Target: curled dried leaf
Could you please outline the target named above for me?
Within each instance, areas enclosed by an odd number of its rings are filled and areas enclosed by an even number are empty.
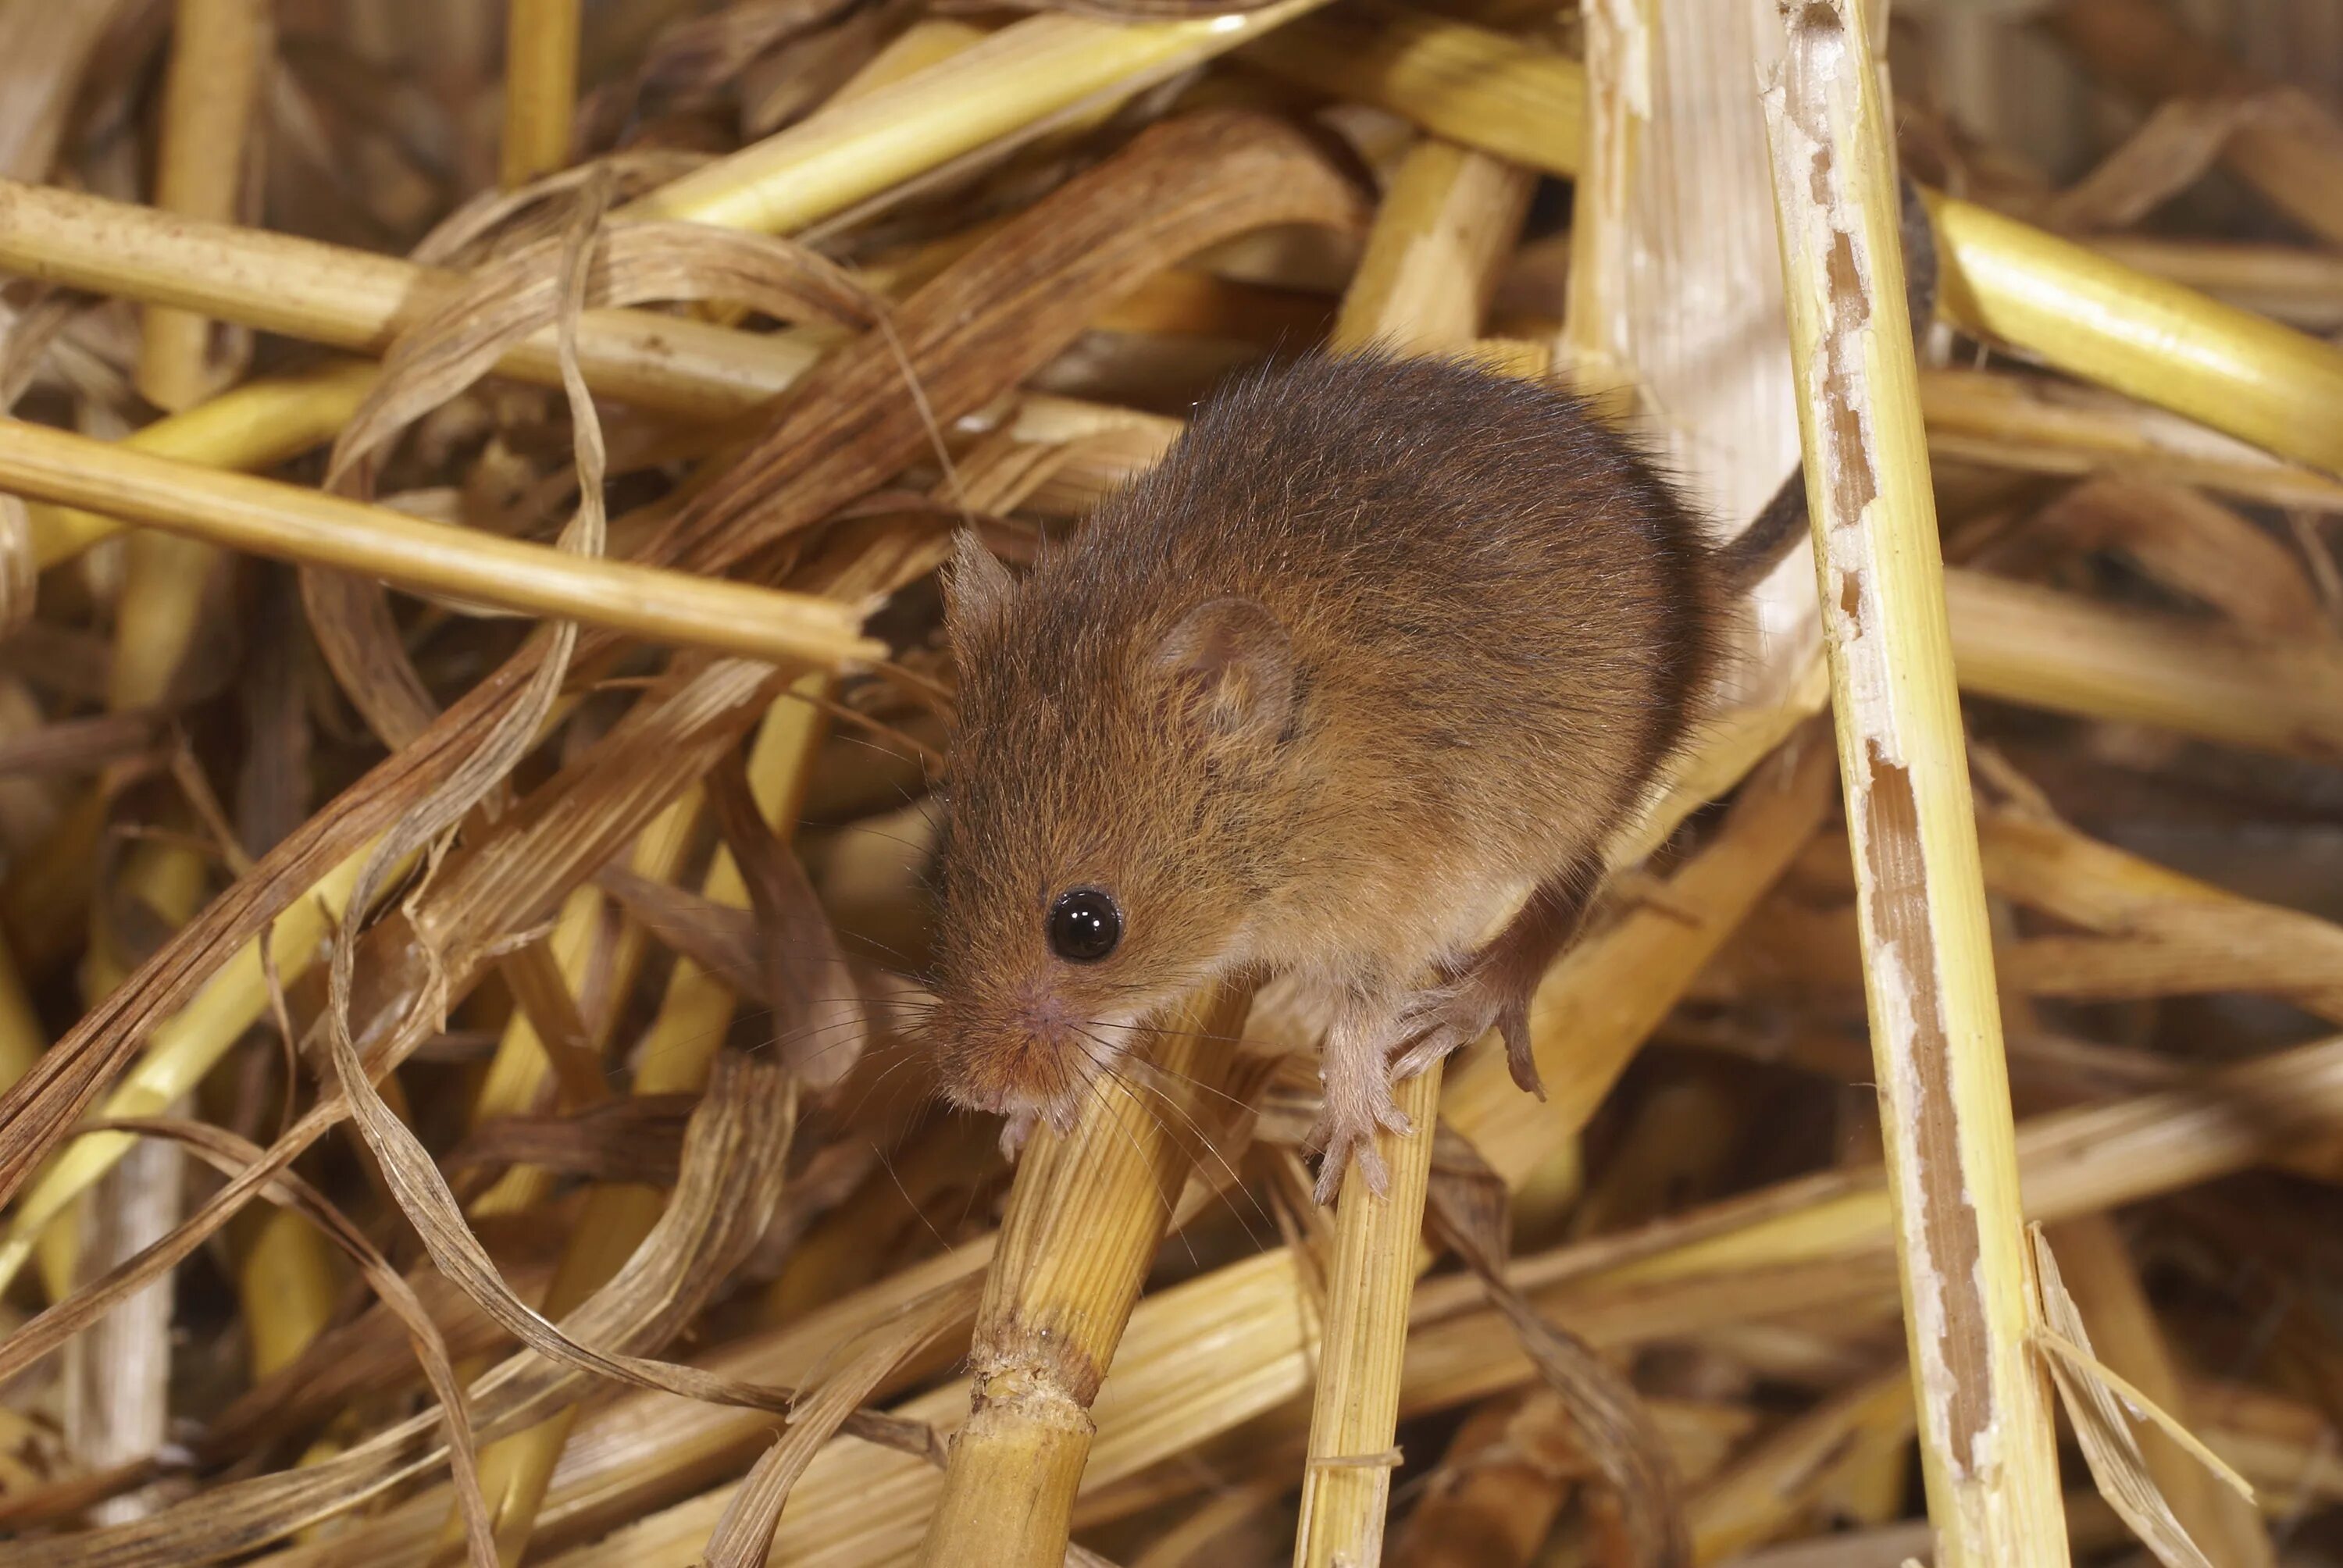
[[[565,1176],[583,1177],[598,1181],[663,1186],[673,1184],[679,1169],[683,1134],[698,1096],[680,1094],[657,1094],[609,1099],[569,1115],[495,1117],[484,1122],[440,1161],[448,1169],[527,1165]]]
[[[1468,1140],[1443,1122],[1435,1144],[1426,1211],[1435,1231],[1478,1277],[1490,1301],[1505,1318],[1541,1375],[1564,1402],[1582,1454],[1600,1473],[1610,1490],[1629,1561],[1654,1568],[1688,1568],[1693,1559],[1674,1462],[1665,1442],[1631,1382],[1586,1342],[1544,1319],[1503,1273],[1511,1242],[1508,1190]]]
[[[870,1344],[829,1377],[793,1414],[780,1439],[762,1455],[730,1501],[709,1540],[705,1558],[707,1568],[761,1568],[791,1489],[816,1455],[860,1405],[906,1362],[949,1332],[969,1323],[982,1291],[982,1277],[972,1273],[913,1302],[873,1335]],[[940,1439],[931,1457],[940,1467],[944,1458]]]
[[[758,809],[740,759],[736,753],[709,777],[709,798],[721,833],[749,890],[759,930],[760,963],[781,1060],[815,1089],[828,1089],[842,1080],[859,1060],[868,1037],[868,1023],[851,971],[819,900],[794,853],[773,832]]]

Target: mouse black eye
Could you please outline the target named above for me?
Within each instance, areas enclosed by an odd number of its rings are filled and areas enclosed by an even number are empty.
[[[1111,896],[1097,889],[1079,888],[1061,895],[1051,906],[1046,924],[1051,948],[1060,957],[1076,962],[1091,962],[1104,959],[1118,946],[1122,931],[1122,916]]]

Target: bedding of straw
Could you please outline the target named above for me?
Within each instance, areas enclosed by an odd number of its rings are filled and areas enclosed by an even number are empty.
[[[2337,0],[0,0],[0,1563],[908,1565],[1490,1568],[2343,1563],[2343,4]],[[1492,1040],[1403,1085],[1390,1193],[1310,1199],[1317,1010],[1274,979],[1194,996],[1081,1122],[1003,1160],[994,1123],[937,1105],[920,1034],[926,895],[954,689],[935,575],[964,527],[1014,565],[1164,450],[1193,400],[1245,365],[1375,342],[1572,382],[1649,443],[1727,534],[1805,457],[1815,540],[1759,591],[1718,710],[1617,843],[1599,914],[1535,999],[1542,1101],[1516,1091]],[[1902,254],[1897,170],[1920,184],[1928,236]],[[1935,318],[1906,322],[1906,259],[1935,266]]]

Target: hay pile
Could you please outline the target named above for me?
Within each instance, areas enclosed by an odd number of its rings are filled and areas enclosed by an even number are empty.
[[[2342,1561],[2342,907],[2343,585],[2328,522],[2343,500],[2343,147],[2332,0],[2278,8],[2087,0],[2015,5],[1472,0],[1045,0],[1024,10],[887,0],[0,0],[0,1561],[16,1564],[946,1564],[1866,1565]],[[1517,1093],[1490,1041],[1405,1086],[1391,1197],[1309,1201],[1316,1016],[1277,983],[1200,995],[1163,1027],[1147,1084],[1003,1162],[990,1124],[938,1109],[918,1033],[926,868],[953,689],[934,576],[962,525],[1014,562],[1160,453],[1213,381],[1262,357],[1375,342],[1572,380],[1657,448],[1727,529],[1806,454],[1822,548],[1766,585],[1722,712],[1620,843],[1599,918],[1537,997],[1544,1103]],[[1906,330],[1896,166],[1925,186],[1938,318]]]

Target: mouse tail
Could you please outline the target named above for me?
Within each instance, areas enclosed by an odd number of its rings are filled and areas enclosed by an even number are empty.
[[[1769,575],[1807,533],[1809,508],[1804,470],[1795,468],[1747,528],[1716,554],[1716,564],[1729,593],[1745,592]],[[1939,259],[1931,221],[1918,186],[1906,176],[1899,178],[1901,244],[1906,266],[1906,304],[1915,341],[1920,342],[1934,317],[1939,291]]]

